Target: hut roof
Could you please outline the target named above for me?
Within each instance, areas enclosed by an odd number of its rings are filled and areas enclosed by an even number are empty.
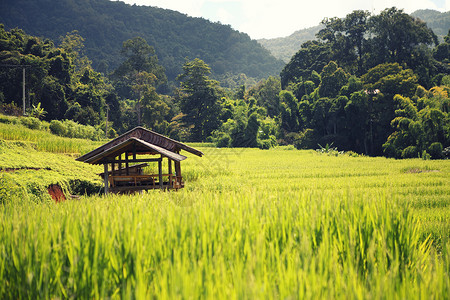
[[[140,127],[136,127],[113,140],[76,159],[76,160],[94,164],[102,163],[105,157],[110,157],[115,154],[118,154],[116,156],[126,151],[129,146],[134,144],[144,148],[137,151],[140,153],[151,153],[155,154],[158,153],[177,161],[180,161],[186,158],[186,157],[177,153],[182,149],[198,156],[203,156],[202,152],[175,140],[171,139],[153,131]],[[127,141],[132,141],[131,143],[127,143]]]
[[[113,159],[126,151],[132,151],[134,147],[137,153],[142,154],[160,154],[171,159],[176,161],[180,161],[186,159],[186,156],[181,155],[170,151],[163,148],[146,142],[136,138],[129,138],[129,139],[108,149],[102,152],[83,161],[92,164],[102,164],[107,162]]]

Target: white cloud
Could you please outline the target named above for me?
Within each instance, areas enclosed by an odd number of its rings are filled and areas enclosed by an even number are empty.
[[[450,11],[450,0],[374,0],[370,1],[352,0],[271,0],[123,0],[132,4],[156,6],[176,10],[194,17],[203,17],[212,21],[219,21],[230,25],[235,29],[247,33],[253,38],[270,38],[290,35],[297,30],[317,25],[326,17],[343,17],[352,11],[358,9],[367,10],[373,13],[378,13],[384,9],[395,6],[405,10],[405,12],[410,13],[418,9],[436,9],[442,11]],[[215,3],[216,11],[201,9],[212,3]],[[201,15],[207,13],[212,15]],[[234,11],[239,8],[239,12]]]

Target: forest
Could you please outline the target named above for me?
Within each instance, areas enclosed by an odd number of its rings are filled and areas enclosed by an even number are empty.
[[[269,75],[278,75],[284,64],[281,60],[277,60],[264,47],[244,33],[238,32],[227,25],[211,22],[203,18],[193,18],[179,12],[156,7],[129,5],[121,1],[99,0],[61,0],[57,1],[45,0],[1,0],[0,5],[0,23],[4,24],[6,29],[19,28],[34,36],[49,38],[56,42],[59,38],[76,29],[85,40],[85,53],[90,59],[95,70],[106,74],[116,69],[122,61],[120,54],[123,42],[138,36],[143,37],[154,48],[160,62],[164,67],[170,83],[174,81],[186,59],[190,60],[200,58],[211,66],[215,76],[228,79],[223,81],[228,82],[241,73],[257,81]]]
[[[266,149],[279,145],[291,144],[300,149],[332,148],[367,155],[401,158],[420,157],[427,159],[448,158],[450,154],[450,122],[449,118],[450,98],[450,31],[441,43],[426,23],[394,7],[386,9],[376,16],[364,11],[355,11],[342,18],[327,18],[322,21],[323,29],[317,33],[317,39],[305,42],[278,75],[272,75],[250,85],[246,72],[229,77],[239,84],[233,89],[218,81],[216,68],[197,56],[180,64],[178,74],[169,73],[160,61],[152,41],[140,36],[124,39],[116,68],[106,71],[95,68],[85,50],[85,37],[78,31],[72,31],[56,40],[33,36],[18,28],[8,30],[4,25],[0,26],[0,98],[2,113],[21,115],[23,66],[25,66],[27,87],[26,106],[30,115],[43,120],[69,120],[105,131],[108,119],[108,138],[140,125],[182,141],[213,142],[219,147],[257,147]]]
[[[275,57],[281,59],[286,63],[290,60],[292,56],[296,53],[302,44],[307,41],[316,39],[316,35],[320,30],[324,28],[324,24],[319,24],[319,25],[304,29],[299,30],[286,37],[281,37],[270,39],[258,39],[258,42],[271,52]],[[410,14],[410,16],[421,19],[422,21],[426,22],[428,27],[433,30],[440,42],[442,42],[450,27],[450,11],[444,12],[428,9],[421,9]]]

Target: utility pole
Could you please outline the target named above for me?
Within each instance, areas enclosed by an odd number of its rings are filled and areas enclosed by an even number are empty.
[[[109,106],[110,105],[106,104],[106,121],[105,134],[105,138],[108,139],[108,124],[109,110]]]
[[[22,87],[23,101],[23,115],[27,114],[26,113],[26,109],[25,104],[26,100],[25,89],[25,80],[26,76],[25,72],[25,67],[23,67],[23,75],[22,73],[23,81],[22,79],[23,83]]]
[[[0,67],[15,68],[22,68],[22,93],[23,111],[23,115],[27,114],[26,113],[26,81],[25,83],[26,77],[26,73],[25,69],[28,67],[31,67],[31,65],[22,65],[4,64],[0,64]]]

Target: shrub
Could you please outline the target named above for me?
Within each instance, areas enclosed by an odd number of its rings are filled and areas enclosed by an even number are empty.
[[[416,146],[409,146],[403,150],[402,153],[402,158],[417,158],[419,152]]]
[[[65,127],[61,121],[57,120],[52,120],[49,127],[51,132],[52,133],[59,136],[65,136],[66,130],[65,132]]]
[[[21,124],[30,129],[38,130],[41,129],[41,122],[39,119],[32,117],[23,117],[19,119]]]
[[[13,103],[9,103],[7,104],[1,104],[0,107],[0,113],[7,115],[14,116],[21,116],[22,114],[22,108],[18,107]]]
[[[27,198],[24,192],[24,189],[19,186],[9,174],[3,173],[4,174],[0,174],[0,204],[6,204],[7,202],[14,201],[22,201]]]
[[[96,183],[86,180],[81,180],[77,179],[75,180],[70,180],[69,183],[70,188],[71,192],[77,195],[90,195],[97,194],[100,190],[101,192],[102,184]]]
[[[298,149],[311,149],[315,147],[317,143],[316,144],[316,139],[314,130],[308,128],[301,132],[298,136],[298,137],[294,142],[294,146]]]
[[[231,139],[230,135],[226,133],[220,132],[217,137],[216,139],[216,143],[217,147],[230,147],[231,145]]]
[[[268,150],[266,149],[270,149],[272,147],[271,142],[271,140],[267,139],[263,140],[258,140],[258,148]]]
[[[441,143],[437,142],[434,142],[436,143],[432,143],[428,148],[428,151],[427,151],[431,156],[431,158],[435,159],[439,159],[443,158],[443,147]]]
[[[423,160],[429,160],[431,159],[431,155],[429,154],[424,150],[423,151],[421,157]]]

